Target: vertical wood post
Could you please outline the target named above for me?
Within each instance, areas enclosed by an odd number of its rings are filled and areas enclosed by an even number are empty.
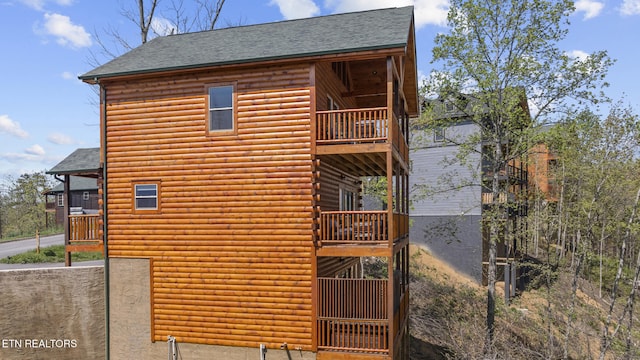
[[[63,200],[64,208],[64,220],[63,224],[64,228],[64,239],[65,247],[64,251],[65,255],[65,266],[71,266],[71,253],[67,251],[68,247],[70,244],[70,223],[69,219],[70,213],[70,176],[65,174],[64,179],[64,196]]]

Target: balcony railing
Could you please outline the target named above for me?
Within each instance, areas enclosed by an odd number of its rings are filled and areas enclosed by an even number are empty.
[[[384,211],[323,211],[320,216],[320,242],[331,244],[384,244],[388,243],[388,213]]]
[[[99,221],[101,217],[97,214],[84,214],[82,215],[69,215],[69,242],[76,242],[101,241],[102,239],[100,235],[100,226]]]
[[[387,287],[387,280],[371,279],[352,279],[318,278],[318,294],[319,298],[317,316],[318,349],[328,351],[351,351],[365,353],[389,353],[389,323]]]
[[[492,193],[482,193],[482,204],[485,205],[490,205],[494,203],[494,194]],[[507,202],[507,195],[504,193],[500,193],[499,192],[496,203],[503,204]]]
[[[386,107],[381,107],[377,108],[357,109],[351,109],[327,111],[316,111],[317,120],[316,123],[317,141],[321,144],[327,144],[350,143],[386,141],[389,135],[388,112]]]

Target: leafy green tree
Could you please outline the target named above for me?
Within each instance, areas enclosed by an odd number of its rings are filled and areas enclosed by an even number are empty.
[[[433,72],[427,85],[427,93],[452,103],[458,111],[465,112],[480,130],[479,138],[469,138],[476,143],[480,139],[487,145],[482,153],[483,159],[494,175],[488,186],[493,194],[495,211],[488,212],[484,225],[489,236],[489,254],[485,352],[491,355],[494,332],[497,260],[497,243],[504,240],[505,227],[504,212],[497,205],[500,193],[506,193],[506,184],[499,180],[498,174],[509,162],[522,156],[530,144],[535,128],[547,122],[559,113],[573,113],[578,105],[598,103],[603,97],[601,91],[607,71],[612,62],[604,51],[594,53],[583,59],[573,59],[558,46],[567,34],[568,18],[574,10],[573,2],[565,0],[554,1],[532,0],[452,0],[448,16],[449,33],[437,34],[433,51],[433,60],[440,68]],[[471,107],[460,94],[474,94]]]
[[[33,236],[37,230],[41,230],[45,228],[46,220],[45,215],[46,199],[44,192],[51,187],[49,178],[42,172],[31,173],[23,174],[16,179],[12,181],[8,188],[7,194],[3,198],[3,229],[5,233],[15,236]]]
[[[550,223],[558,229],[549,231],[557,234],[556,265],[566,262],[566,272],[572,274],[571,299],[566,305],[566,313],[559,316],[550,316],[549,320],[556,318],[566,318],[563,344],[564,358],[568,358],[570,347],[579,335],[574,329],[577,287],[581,277],[595,280],[596,274],[600,285],[600,298],[603,290],[609,291],[609,313],[603,324],[601,358],[606,354],[622,325],[624,317],[632,312],[634,297],[630,294],[626,305],[621,309],[617,308],[617,300],[625,291],[621,289],[631,280],[634,264],[635,246],[638,242],[637,222],[638,192],[640,188],[640,179],[629,175],[638,173],[638,155],[640,151],[640,121],[630,108],[625,108],[619,103],[613,106],[609,114],[605,118],[586,110],[568,117],[545,133],[546,142],[557,155],[558,166],[555,171],[560,190],[557,206],[549,209],[547,219],[558,219]],[[565,250],[571,259],[564,259]],[[621,314],[614,322],[614,313]],[[547,244],[551,237],[546,236]]]

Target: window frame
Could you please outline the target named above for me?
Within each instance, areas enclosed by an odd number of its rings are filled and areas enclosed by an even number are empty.
[[[159,213],[161,210],[161,186],[160,181],[156,180],[142,180],[132,182],[132,209],[134,213],[142,213],[146,214],[153,213]],[[155,197],[151,196],[137,196],[137,186],[146,186],[152,185],[155,186],[156,194],[155,192]],[[137,199],[147,199],[149,198],[155,198],[156,202],[155,208],[147,207],[138,207]]]
[[[56,197],[56,201],[57,207],[64,207],[64,194],[62,193],[58,193]]]
[[[356,192],[353,191],[344,187],[339,187],[339,211],[357,211],[357,205]]]
[[[83,202],[84,201],[88,201],[90,199],[90,195],[89,191],[84,191],[82,195]]]
[[[442,143],[446,141],[445,128],[446,127],[437,127],[433,129],[433,139],[434,143]]]
[[[206,84],[204,88],[205,92],[206,104],[205,108],[206,114],[205,113],[206,123],[207,135],[211,136],[226,135],[233,135],[237,134],[237,82],[222,82],[218,83],[214,83]],[[231,87],[231,107],[227,107],[211,108],[210,90],[213,88],[221,88],[223,87]],[[231,110],[231,129],[211,129],[211,112],[217,110]]]

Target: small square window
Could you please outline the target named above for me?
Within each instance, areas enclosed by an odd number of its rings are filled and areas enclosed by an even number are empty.
[[[234,86],[230,85],[222,86],[209,87],[208,91],[209,97],[209,131],[225,131],[234,130],[234,103],[233,98],[234,90]]]
[[[88,201],[90,197],[90,196],[88,191],[84,191],[82,196],[84,201]]]
[[[134,204],[135,210],[158,210],[158,184],[134,184]]]
[[[445,102],[445,111],[448,113],[454,112],[455,111],[455,107],[454,103],[450,102]]]

